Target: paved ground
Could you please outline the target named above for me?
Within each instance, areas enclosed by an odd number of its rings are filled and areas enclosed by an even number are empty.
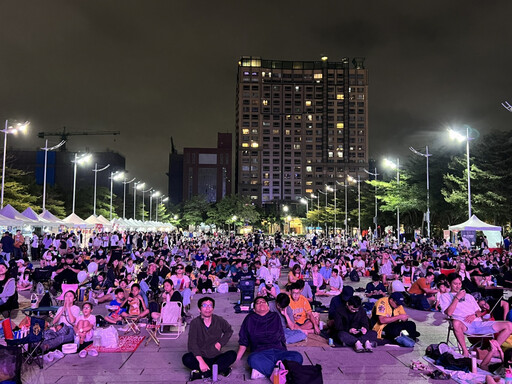
[[[60,384],[89,383],[184,383],[188,383],[189,373],[181,364],[181,356],[186,352],[187,336],[186,332],[177,340],[162,340],[159,348],[153,342],[146,346],[142,343],[134,353],[101,354],[97,357],[87,357],[83,359],[76,355],[67,355],[63,359],[45,364],[42,370],[32,367],[24,370],[23,383],[56,383]],[[322,364],[324,383],[331,384],[342,382],[355,383],[421,383],[434,381],[408,368],[411,360],[420,360],[426,347],[430,344],[446,340],[447,325],[440,313],[415,311],[408,309],[408,314],[418,323],[418,329],[421,334],[420,342],[412,349],[389,346],[377,347],[373,354],[356,354],[353,350],[346,348],[331,348],[326,344],[322,347],[290,347],[289,350],[296,350],[303,354],[305,364]],[[232,324],[235,332],[226,348],[237,350],[238,331],[245,315],[233,313],[233,304],[240,298],[238,293],[214,294],[217,304],[215,313],[224,317]],[[250,381],[250,371],[245,358],[242,364],[234,367],[233,372],[229,378],[219,377],[221,383],[238,383]],[[254,383],[269,383],[267,379],[253,380]],[[107,312],[104,308],[97,308],[95,313]],[[365,279],[353,287],[367,284]],[[196,295],[193,301],[194,306],[201,295]],[[196,306],[191,312],[195,316],[198,312]],[[320,299],[328,302],[330,298]],[[142,330],[142,335],[146,335],[146,331]],[[327,314],[322,314],[324,321]],[[453,381],[443,381],[448,384]]]

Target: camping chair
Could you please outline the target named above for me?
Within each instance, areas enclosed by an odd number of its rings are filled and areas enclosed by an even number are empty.
[[[470,347],[468,349],[469,353],[477,348],[481,348],[486,341],[493,339],[495,337],[493,333],[483,334],[474,334],[466,333],[464,334],[470,343]],[[447,317],[448,325],[448,330],[447,335],[446,344],[450,345],[450,344],[454,345],[456,344],[450,342],[450,338],[452,331],[454,334],[454,330],[453,323],[454,319],[451,317]],[[457,340],[457,344],[456,345],[459,350],[460,353],[462,353],[462,349]]]
[[[40,268],[36,268],[32,274],[31,279],[32,277],[33,283],[33,289],[35,289],[38,283],[42,283],[46,290],[50,289],[51,282],[51,278],[53,271],[52,267],[47,266],[49,267]]]
[[[43,369],[43,351],[41,347],[43,340],[43,334],[45,323],[44,319],[42,319],[35,317],[30,317],[30,325],[27,333],[25,334],[21,331],[12,332],[11,323],[7,320],[2,323],[4,330],[5,339],[8,346],[16,346],[21,349],[23,356],[23,362],[30,364],[35,361],[39,368]]]
[[[160,316],[154,325],[150,325],[146,328],[150,337],[146,342],[145,346],[152,340],[158,345],[160,345],[159,339],[177,339],[185,331],[186,323],[182,322],[182,312],[183,306],[181,302],[169,301],[162,304]]]

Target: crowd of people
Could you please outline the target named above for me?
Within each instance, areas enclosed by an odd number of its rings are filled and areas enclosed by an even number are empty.
[[[247,361],[255,377],[270,376],[278,359],[302,363],[301,353],[288,350],[288,346],[306,340],[309,334],[324,336],[333,346],[349,346],[357,353],[370,353],[381,344],[392,343],[411,348],[420,336],[415,323],[407,314],[405,307],[426,311],[439,311],[452,318],[454,332],[465,356],[469,355],[465,342],[465,333],[495,333],[498,345],[506,343],[512,331],[510,302],[502,298],[502,287],[512,287],[511,251],[505,241],[505,249],[491,250],[484,244],[476,249],[444,240],[417,239],[411,242],[398,243],[388,238],[372,241],[312,234],[302,237],[267,236],[257,232],[245,235],[210,233],[182,233],[98,232],[85,241],[81,233],[46,234],[25,239],[18,230],[15,235],[5,232],[0,242],[0,314],[7,318],[18,305],[18,294],[47,284],[49,295],[60,299],[62,303],[49,320],[44,333],[43,348],[47,351],[46,360],[62,357],[59,346],[74,341],[84,347],[92,342],[96,327],[106,324],[124,325],[128,316],[136,323],[158,321],[163,303],[175,301],[182,304],[182,321],[188,323],[188,353],[183,356],[183,364],[191,370],[191,379],[210,377],[214,363],[222,375],[229,376],[232,364],[240,361],[249,348]],[[241,282],[254,281],[255,291],[251,309],[244,319],[238,337],[238,351],[224,349],[234,332],[229,322],[213,313],[221,292],[238,291]],[[78,289],[72,285],[90,287],[88,298],[78,307]],[[108,304],[109,312],[104,316],[94,315],[94,307],[101,303]],[[196,295],[202,296],[197,301],[199,316],[192,319],[191,308]],[[81,347],[80,356],[97,355],[97,351]],[[365,287],[353,288],[362,277],[370,279]],[[488,361],[483,361],[481,366],[488,367]]]

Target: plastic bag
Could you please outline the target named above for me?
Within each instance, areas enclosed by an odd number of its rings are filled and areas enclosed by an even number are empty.
[[[228,293],[229,289],[229,287],[227,283],[222,283],[218,286],[217,291],[219,293]]]
[[[288,373],[288,371],[285,367],[281,360],[278,360],[276,364],[272,373],[270,377],[270,381],[274,384],[286,384],[286,377]]]
[[[117,348],[119,344],[119,337],[118,332],[114,326],[111,326],[101,331],[101,346],[105,348]],[[94,331],[97,332],[98,330]]]

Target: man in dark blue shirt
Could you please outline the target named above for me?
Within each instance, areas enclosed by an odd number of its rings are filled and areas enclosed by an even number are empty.
[[[4,235],[0,241],[0,242],[2,246],[2,251],[0,254],[7,263],[10,260],[12,252],[14,251],[14,240],[10,234],[9,232],[5,232]]]

